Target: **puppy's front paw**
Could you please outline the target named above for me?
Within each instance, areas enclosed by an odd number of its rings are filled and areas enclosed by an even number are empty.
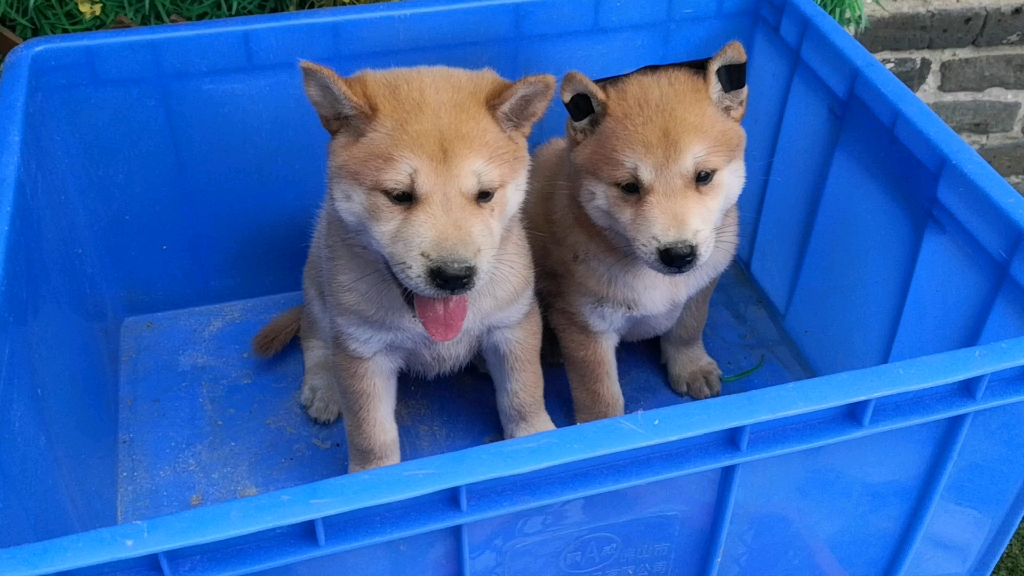
[[[526,436],[537,433],[553,430],[556,428],[548,414],[545,412],[540,415],[522,423],[511,426],[506,432],[506,438],[514,438]]]
[[[357,460],[351,460],[348,467],[349,474],[396,464],[399,463],[400,459],[381,455],[374,457],[364,457]]]
[[[340,394],[334,389],[333,382],[314,379],[307,376],[304,380],[302,390],[302,402],[311,418],[319,424],[330,424],[339,418],[342,414],[342,408]]]
[[[688,395],[695,399],[706,399],[720,394],[722,373],[716,362],[702,350],[699,354],[680,354],[677,359],[670,358],[668,362],[670,384],[675,392],[681,395]]]
[[[624,401],[620,394],[618,397],[612,398],[597,402],[579,402],[575,411],[576,422],[579,424],[610,418],[618,417],[624,415]]]

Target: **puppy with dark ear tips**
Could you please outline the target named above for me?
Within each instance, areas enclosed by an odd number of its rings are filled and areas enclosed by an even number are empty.
[[[565,137],[550,141],[535,153],[525,214],[537,273],[537,292],[568,372],[578,423],[623,414],[624,404],[614,352],[619,342],[659,337],[670,386],[678,393],[700,399],[720,394],[721,371],[705,350],[702,337],[710,296],[719,278],[734,258],[738,229],[737,201],[745,182],[745,132],[740,124],[747,106],[746,53],[740,43],[733,41],[702,65],[659,66],[596,82],[578,72],[569,72],[562,81],[561,98],[569,114]]]

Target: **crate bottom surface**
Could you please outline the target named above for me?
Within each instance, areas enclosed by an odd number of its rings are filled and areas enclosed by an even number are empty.
[[[307,417],[298,399],[302,370],[302,355],[296,342],[271,361],[254,357],[249,346],[253,334],[273,315],[301,301],[298,292],[132,317],[121,326],[117,521],[130,522],[316,481],[346,473],[347,456],[343,423],[317,425]],[[723,383],[723,394],[734,394],[813,376],[759,292],[738,265],[727,271],[714,295],[705,332],[706,347],[728,377],[762,365],[747,377]],[[414,459],[501,440],[501,432],[490,378],[471,366],[454,376],[428,381],[401,377],[397,415],[404,459]],[[627,411],[648,410],[687,401],[669,389],[656,340],[621,346],[617,357]],[[564,371],[560,366],[545,366],[547,405],[557,426],[572,424],[572,405]]]

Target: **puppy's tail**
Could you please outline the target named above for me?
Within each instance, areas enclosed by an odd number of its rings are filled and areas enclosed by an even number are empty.
[[[303,308],[301,304],[280,314],[274,318],[261,329],[253,339],[252,346],[255,353],[262,357],[271,357],[279,352],[299,333]]]

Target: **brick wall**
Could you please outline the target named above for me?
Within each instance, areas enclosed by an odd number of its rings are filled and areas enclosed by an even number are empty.
[[[1024,3],[1020,0],[888,0],[881,5],[868,3],[869,27],[857,37],[884,64],[972,145],[1020,191],[1024,194],[1024,111]]]

